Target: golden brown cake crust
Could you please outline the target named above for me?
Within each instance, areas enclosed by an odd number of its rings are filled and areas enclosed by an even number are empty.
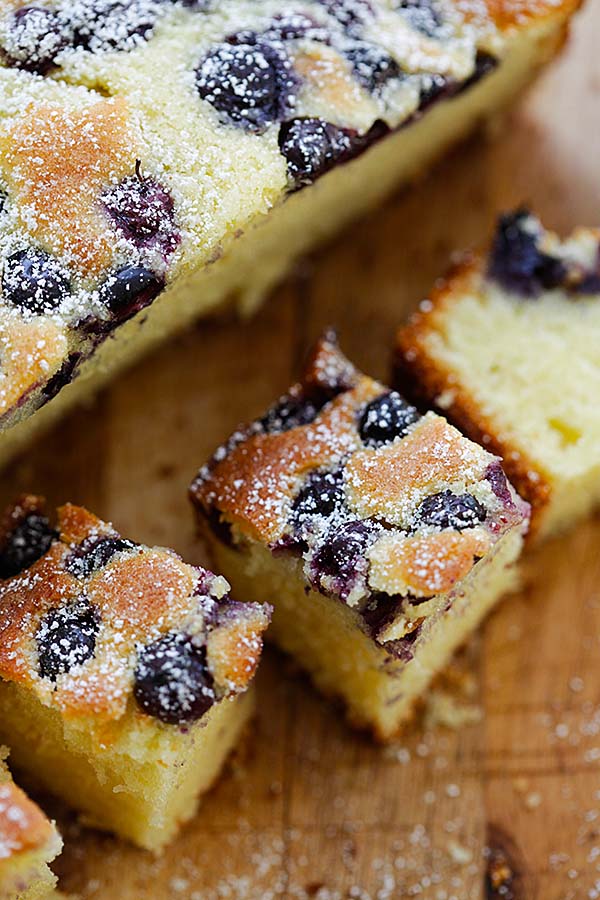
[[[467,436],[503,459],[504,470],[521,495],[533,508],[528,538],[532,539],[537,531],[542,512],[550,501],[551,489],[548,476],[526,455],[496,433],[494,423],[482,413],[480,406],[463,384],[457,384],[452,372],[439,359],[434,359],[428,349],[427,336],[436,330],[439,320],[466,290],[476,290],[483,277],[484,259],[481,255],[469,254],[452,268],[444,279],[438,282],[425,305],[412,315],[408,323],[397,331],[393,365],[393,384],[419,405],[436,406],[436,398],[444,396],[444,407],[437,407],[446,416]]]
[[[85,277],[96,277],[113,263],[114,246],[118,236],[115,229],[110,229],[101,204],[101,197],[107,186],[133,174],[139,153],[135,130],[130,119],[126,101],[120,97],[102,100],[82,110],[72,110],[32,103],[0,138],[3,174],[9,189],[33,237],[57,256],[66,258]]]
[[[290,396],[295,398],[322,388],[341,376],[350,388],[331,401],[313,422],[304,427],[295,427],[280,433],[255,433],[236,443],[222,458],[210,464],[210,478],[197,480],[192,488],[194,502],[218,508],[223,516],[248,535],[268,543],[277,540],[282,534],[287,516],[287,508],[303,476],[309,471],[333,465],[360,446],[356,436],[355,421],[359,409],[381,392],[381,386],[372,380],[359,374],[343,357],[339,357],[330,338],[325,336],[318,343],[308,363],[301,382],[290,388]]]
[[[527,508],[508,488],[497,460],[434,413],[421,416],[396,394],[356,370],[340,352],[333,333],[326,333],[318,342],[301,380],[259,420],[239,430],[201,471],[189,490],[193,504],[217,533],[234,543],[258,539],[276,552],[303,554],[306,578],[312,587],[345,600],[350,605],[362,605],[371,592],[400,597],[428,597],[451,590],[508,529],[526,524]]]
[[[171,550],[147,547],[122,539],[115,529],[86,510],[69,504],[59,509],[55,530],[45,516],[43,500],[27,495],[6,512],[0,532],[0,678],[30,687],[42,702],[70,717],[94,716],[103,721],[120,719],[132,704],[142,662],[150,651],[153,668],[147,677],[151,678],[165,661],[174,665],[172,676],[176,681],[180,671],[176,653],[187,652],[194,672],[206,665],[207,690],[212,702],[246,689],[256,669],[262,646],[262,634],[269,621],[269,607],[230,601],[227,582],[206,570],[186,564]],[[151,649],[166,641],[165,650],[157,653]]]
[[[584,0],[562,0],[558,3],[551,0],[484,0],[487,15],[501,31],[517,28],[526,28],[532,23],[550,22],[563,19],[565,15],[572,15],[581,5]],[[471,0],[457,0],[457,5],[470,19]],[[477,14],[474,10],[473,15],[476,19]]]
[[[48,845],[54,835],[53,826],[37,805],[30,800],[21,789],[11,781],[0,783],[0,867],[3,862],[20,854],[43,849]]]
[[[577,0],[443,0],[421,11],[414,4],[306,2],[297,10],[289,4],[231,1],[214,5],[142,0],[135,4],[104,4],[94,17],[87,16],[85,0],[48,0],[39,7],[24,0],[11,0],[0,6],[0,265],[3,274],[0,295],[0,424],[7,429],[21,424],[86,369],[108,335],[153,303],[165,289],[196,273],[221,254],[229,242],[288,196],[366,151],[382,138],[426,116],[432,103],[449,101],[501,67],[521,40],[539,44],[532,56],[531,73],[552,56],[566,35]],[[227,61],[246,38],[257,52],[257,68],[271,68],[273,102],[252,96],[252,73],[236,85]],[[181,65],[172,73],[168,58],[181,46]],[[190,50],[190,34],[197,36],[198,53]],[[248,109],[238,100],[247,90]]]

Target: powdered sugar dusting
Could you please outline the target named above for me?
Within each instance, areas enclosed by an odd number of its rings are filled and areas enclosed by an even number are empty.
[[[144,684],[142,709],[172,725],[188,719],[191,690],[211,698],[204,708],[193,707],[197,719],[213,703],[244,690],[255,672],[262,645],[261,636],[269,621],[269,608],[233,603],[226,592],[228,585],[205,570],[186,565],[172,551],[148,548],[120,538],[112,527],[72,505],[58,512],[62,540],[55,539],[47,553],[22,572],[0,583],[2,610],[0,617],[0,674],[4,679],[30,686],[41,702],[72,716],[94,717],[91,727],[100,727],[103,721],[122,719],[130,705],[132,693]],[[180,712],[179,718],[157,712],[167,694]],[[220,641],[218,665],[212,665],[211,646]],[[12,540],[13,530],[7,531],[4,546]],[[220,633],[222,627],[228,639],[223,643]],[[32,498],[26,508],[32,514]],[[77,541],[67,539],[69,532]]]
[[[250,221],[266,213],[286,195],[365,150],[374,142],[420,113],[422,98],[429,98],[431,78],[441,79],[448,96],[475,72],[478,46],[489,43],[490,25],[470,25],[449,3],[436,6],[439,25],[428,34],[409,5],[392,10],[385,4],[332,4],[303,0],[293,9],[279,0],[232,0],[216,5],[186,0],[53,0],[31,8],[9,3],[0,16],[0,141],[5,151],[0,164],[0,254],[4,260],[18,252],[50,254],[46,269],[61,271],[61,291],[47,291],[49,274],[34,272],[25,287],[17,275],[3,283],[0,313],[12,308],[28,323],[33,316],[51,318],[70,348],[60,359],[77,354],[78,365],[64,370],[67,383],[110,331],[151,303],[166,284],[210,261]],[[11,385],[5,393],[5,413],[29,415],[63,386],[58,379],[47,394],[42,388],[59,370],[58,358],[34,379],[3,370]],[[156,188],[144,193],[135,188],[136,161]],[[112,221],[107,196],[120,196],[121,213]],[[314,127],[290,127],[297,118],[314,121]],[[131,185],[134,197],[122,197]]]

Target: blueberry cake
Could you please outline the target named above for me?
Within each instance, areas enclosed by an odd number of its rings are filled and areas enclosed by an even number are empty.
[[[6,751],[0,748],[0,900],[58,900],[59,894],[55,891],[56,879],[48,865],[60,853],[62,842],[54,826],[34,802],[29,799],[14,783],[3,761]]]
[[[263,632],[268,623],[270,607],[233,602],[226,580],[200,568],[187,565],[173,551],[136,544],[82,508],[70,505],[58,509],[56,524],[50,522],[38,497],[25,496],[6,513],[0,536],[0,736],[11,748],[12,762],[37,782],[78,808],[90,824],[114,831],[144,847],[158,851],[195,811],[198,795],[211,785],[252,712],[252,695],[247,690],[260,658]]]
[[[600,413],[597,400],[600,390],[600,230],[579,228],[565,241],[549,231],[525,208],[501,216],[489,253],[464,259],[437,288],[397,336],[396,385],[418,404],[435,405],[467,435],[503,457],[503,465],[513,484],[532,507],[531,536],[541,538],[566,528],[600,503]]]
[[[259,420],[239,430],[215,454],[190,487],[202,533],[240,598],[273,600],[272,638],[307,670],[320,690],[344,700],[353,723],[371,728],[382,739],[393,737],[431,680],[513,581],[513,565],[521,549],[529,509],[507,482],[498,459],[468,440],[433,411],[422,416],[399,395],[358,372],[339,351],[334,334],[326,334],[318,343],[301,380]]]
[[[227,298],[249,310],[297,257],[383,196],[395,184],[415,177],[450,144],[508,101],[562,45],[576,0],[223,0],[7,0],[0,8],[0,414],[3,437],[0,456],[5,458],[118,368]]]

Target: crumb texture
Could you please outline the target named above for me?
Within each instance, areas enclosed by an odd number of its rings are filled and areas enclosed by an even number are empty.
[[[467,90],[492,78],[521,36],[522,28],[506,27],[506,11],[469,2],[404,3],[306,0],[293,6],[280,0],[228,0],[222,4],[137,0],[130,2],[52,0],[37,6],[13,0],[0,10],[0,294],[0,415],[8,428],[29,417],[71,382],[119,327],[156,302],[159,295],[200,272],[234,246],[244,231],[322,176],[364,154],[393,132],[419,122],[438,101],[460,101]],[[572,11],[567,3],[549,12],[540,5],[524,4],[523,28],[559,27]]]
[[[563,241],[526,210],[518,210],[501,218],[489,255],[464,268],[419,311],[409,326],[399,333],[398,374],[408,390],[437,405],[469,433],[501,454],[512,481],[534,507],[534,528],[544,534],[565,527],[600,501],[600,471],[596,452],[600,444],[600,417],[595,399],[600,389],[600,368],[598,352],[600,337],[600,236],[597,230],[580,228]]]

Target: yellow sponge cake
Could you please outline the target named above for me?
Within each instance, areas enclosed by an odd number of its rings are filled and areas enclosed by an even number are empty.
[[[465,438],[436,413],[421,415],[399,395],[357,371],[338,350],[334,335],[326,334],[319,342],[300,381],[259,420],[239,429],[202,470],[190,489],[201,530],[239,598],[273,601],[272,638],[296,659],[325,694],[343,699],[353,723],[370,728],[381,739],[391,738],[409,715],[431,680],[513,582],[513,565],[520,552],[529,509],[508,484],[498,459]]]
[[[49,0],[38,3],[11,0],[0,7],[0,463],[125,364],[227,299],[250,311],[297,258],[386,195],[396,185],[413,179],[447,148],[508,103],[561,47],[579,0],[224,0],[217,2],[177,0]]]
[[[536,217],[523,208],[501,217],[489,255],[472,256],[459,265],[422,305],[409,324],[399,331],[396,352],[396,384],[417,402],[435,406],[469,436],[500,455],[511,481],[532,506],[532,535],[541,538],[566,528],[600,503],[600,244],[600,230],[579,228],[565,241],[543,227]]]
[[[269,607],[234,602],[229,598],[227,581],[203,569],[187,565],[173,551],[146,547],[121,537],[113,527],[72,504],[59,509],[56,525],[49,521],[38,498],[26,496],[6,513],[0,545],[0,736],[10,747],[14,766],[79,810],[87,822],[113,831],[149,849],[159,850],[195,812],[198,795],[211,786],[252,712],[252,695],[247,690],[260,658],[262,633],[269,622]]]
[[[0,758],[0,900],[58,900],[59,896],[55,889],[56,879],[48,865],[60,853],[62,842],[54,826],[39,808],[14,783],[5,765]],[[6,755],[0,747],[0,757]]]

